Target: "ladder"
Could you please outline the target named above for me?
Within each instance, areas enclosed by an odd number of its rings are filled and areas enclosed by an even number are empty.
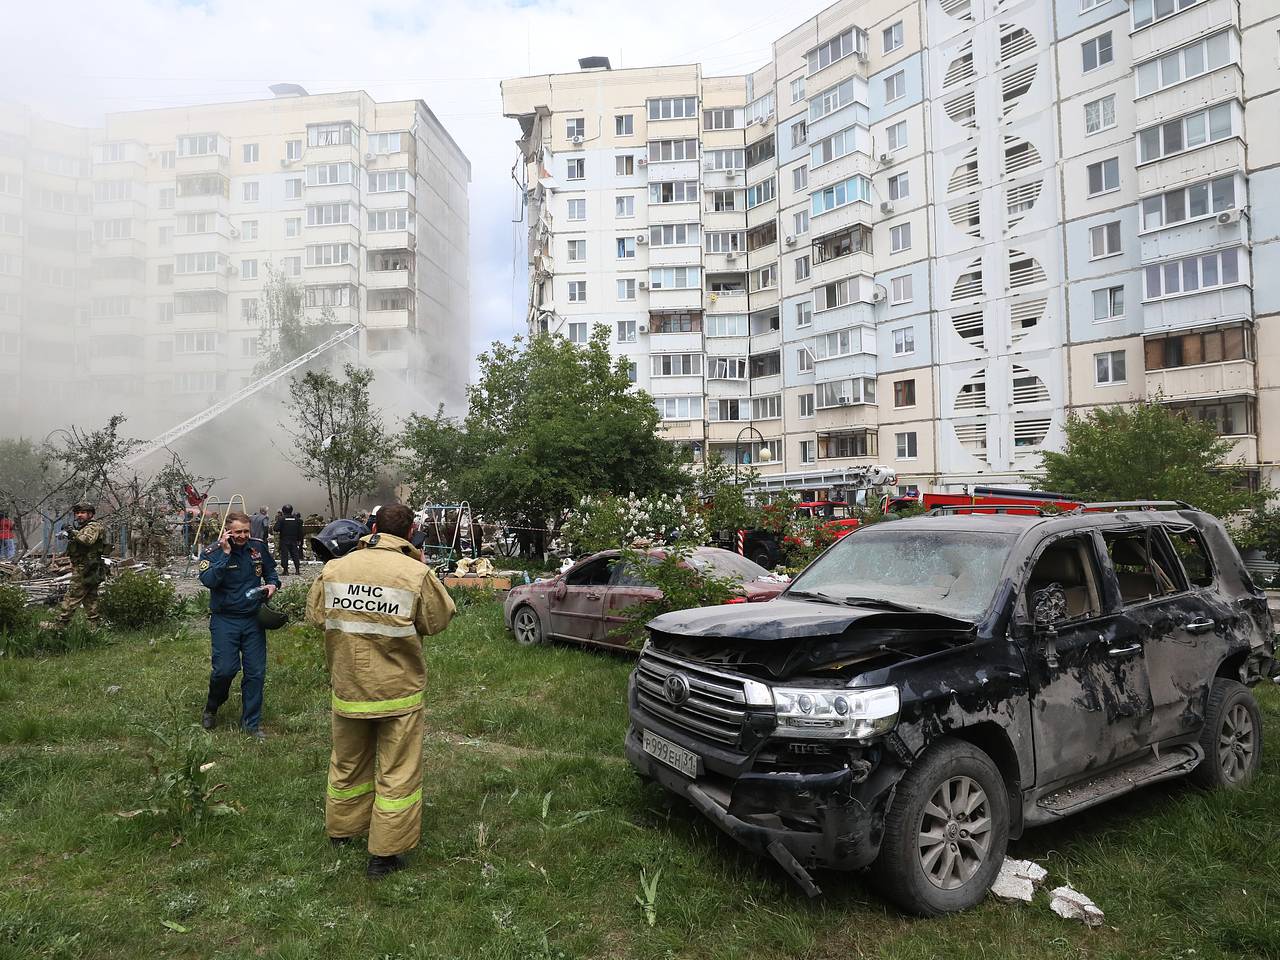
[[[331,348],[349,339],[363,328],[360,323],[356,323],[291,361],[166,431],[160,435],[139,445],[122,461],[125,466],[134,467],[153,453],[203,425],[267,387]]]

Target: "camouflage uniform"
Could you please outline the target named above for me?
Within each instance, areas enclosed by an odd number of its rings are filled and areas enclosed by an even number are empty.
[[[83,604],[86,617],[90,623],[96,625],[99,619],[98,606],[98,588],[107,577],[107,567],[102,558],[110,549],[104,524],[96,520],[91,520],[78,529],[67,527],[68,538],[66,552],[72,564],[71,581],[61,607],[57,622],[60,627],[68,625],[77,607]]]
[[[150,562],[157,566],[161,566],[168,561],[170,554],[170,532],[169,525],[165,517],[159,513],[153,513],[147,523],[145,545]]]

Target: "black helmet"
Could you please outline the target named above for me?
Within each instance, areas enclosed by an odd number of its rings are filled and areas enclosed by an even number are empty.
[[[289,622],[288,616],[282,612],[274,609],[265,602],[259,606],[256,615],[257,622],[265,629],[272,630],[281,628]]]
[[[282,508],[282,513],[286,516],[292,515],[293,511],[293,507],[289,504],[285,504]]]
[[[348,519],[338,519],[328,524],[316,535],[309,538],[313,554],[323,562],[340,557],[356,548],[361,537],[367,536],[370,532],[364,524]]]

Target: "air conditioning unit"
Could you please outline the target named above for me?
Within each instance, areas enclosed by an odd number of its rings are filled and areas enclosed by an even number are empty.
[[[637,285],[639,290],[647,290],[649,287],[648,281],[640,280]]]
[[[785,244],[789,247],[795,246],[797,242],[796,236],[789,235],[785,237]]]
[[[738,255],[736,251],[730,250],[725,255],[727,261],[735,261]]]
[[[648,325],[644,324],[637,324],[637,334],[641,335],[645,335],[649,333],[649,329]]]
[[[1218,224],[1224,226],[1236,223],[1241,220],[1243,212],[1239,209],[1228,209],[1217,214],[1216,221]]]
[[[852,402],[850,397],[846,396],[839,396],[837,399],[837,405],[842,406],[851,405]]]
[[[642,166],[647,166],[649,161],[646,157],[641,157],[637,159],[637,165]]]
[[[725,171],[726,179],[731,180],[737,179],[738,174],[738,170],[730,169]]]
[[[571,143],[578,145],[584,143],[584,137],[581,135],[575,135],[571,137]]]
[[[372,152],[365,152],[365,161],[370,162],[375,160],[377,155]]]
[[[234,226],[230,226],[229,229],[229,233],[232,238],[240,238],[240,230]]]
[[[883,302],[885,298],[885,290],[878,288],[872,291],[872,303],[878,303]]]
[[[892,158],[890,153],[886,152],[882,152],[879,156],[879,161],[881,165],[887,165],[892,162]]]
[[[648,238],[646,234],[640,233],[635,236],[635,242],[638,244],[645,244],[648,242]]]
[[[859,62],[864,64],[868,62],[869,58],[866,51],[856,51],[855,56],[858,61]]]
[[[233,264],[229,263],[226,268],[227,275],[237,275],[239,271],[237,267]]]
[[[882,201],[880,204],[880,210],[882,214],[890,214],[894,212],[894,206],[892,202],[888,201]]]

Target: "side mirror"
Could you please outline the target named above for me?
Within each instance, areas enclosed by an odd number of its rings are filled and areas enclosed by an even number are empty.
[[[1050,668],[1055,668],[1059,665],[1056,647],[1057,624],[1067,618],[1067,604],[1065,592],[1061,584],[1054,582],[1034,592],[1032,600],[1033,616],[1036,629],[1043,633],[1046,662]]]

